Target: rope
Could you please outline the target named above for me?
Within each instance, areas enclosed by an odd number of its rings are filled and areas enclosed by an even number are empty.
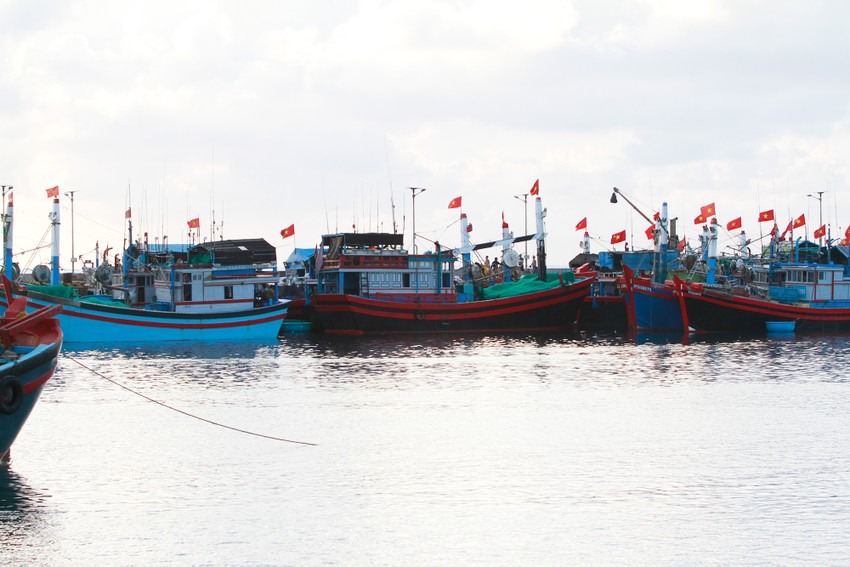
[[[231,426],[202,417],[174,407],[145,395],[122,384],[89,367],[73,357],[63,354],[63,358],[69,359],[83,368],[119,387],[148,401],[152,402],[168,409],[203,422],[230,430],[249,435],[281,442],[312,446],[317,446],[317,443],[287,439],[268,435],[250,431]]]

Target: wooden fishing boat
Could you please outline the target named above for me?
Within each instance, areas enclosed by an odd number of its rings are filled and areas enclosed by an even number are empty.
[[[542,205],[538,196],[537,201],[537,273],[522,275],[517,269],[518,254],[509,246],[520,239],[511,238],[504,222],[502,240],[474,246],[470,243],[467,216],[461,212],[461,248],[449,251],[436,243],[433,251],[417,254],[403,249],[403,235],[383,233],[348,233],[324,235],[322,243],[318,274],[318,291],[311,295],[314,329],[330,334],[474,332],[516,332],[567,329],[576,323],[578,311],[589,291],[594,278],[578,278],[570,271],[555,275],[546,271]],[[502,263],[495,277],[502,282],[486,286],[482,285],[487,269],[470,261],[470,253],[480,247],[502,244]],[[464,265],[456,274],[454,266],[458,254]]]
[[[272,340],[277,337],[287,306],[277,296],[278,275],[275,248],[263,239],[217,240],[192,246],[182,251],[151,246],[146,239],[134,241],[131,221],[128,225],[128,242],[120,268],[102,264],[97,269],[97,291],[79,293],[76,288],[60,283],[58,261],[59,200],[55,198],[53,204],[53,267],[39,266],[45,275],[42,283],[19,287],[18,292],[26,294],[30,306],[37,309],[58,305],[62,307],[59,317],[66,342],[128,342],[258,340]],[[11,199],[7,208],[7,234],[11,234]],[[10,242],[6,242],[7,264],[11,263]],[[3,306],[8,295],[0,297]]]
[[[677,289],[685,307],[684,322],[697,331],[744,332],[764,333],[777,326],[768,323],[793,323],[796,332],[817,331],[850,331],[850,274],[846,266],[837,264],[783,263],[751,268],[753,282],[746,285],[724,286],[705,284],[690,284],[677,280]]]
[[[114,283],[105,287],[105,293],[79,296],[68,286],[28,286],[26,291],[30,305],[37,308],[52,305],[62,305],[60,318],[67,342],[128,342],[254,340],[276,338],[286,311],[286,303],[277,300],[275,294],[278,278],[273,247],[263,239],[210,242],[191,247],[184,261],[169,255],[162,263],[152,262],[146,256],[146,246],[140,246],[135,255],[125,255],[124,271],[113,273]]]
[[[2,344],[2,354],[0,358],[0,462],[7,460],[10,448],[34,408],[44,386],[54,373],[63,339],[63,335],[56,315],[61,308],[57,306],[46,307],[31,313],[25,311],[27,301],[25,297],[16,297],[0,318],[0,340]],[[11,282],[3,276],[6,297],[11,297]]]

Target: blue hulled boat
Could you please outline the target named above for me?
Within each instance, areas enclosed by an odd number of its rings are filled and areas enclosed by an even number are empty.
[[[217,240],[191,246],[184,251],[155,248],[146,241],[137,241],[125,249],[120,269],[102,263],[96,270],[96,293],[78,294],[76,288],[60,283],[58,278],[59,202],[56,197],[53,212],[53,268],[42,267],[50,285],[29,285],[19,291],[26,294],[30,307],[39,308],[60,305],[62,309],[59,316],[66,342],[138,342],[222,340],[268,340],[277,338],[287,305],[278,299],[278,275],[275,248],[263,239]],[[128,242],[133,242],[131,222]],[[11,220],[11,201],[7,217]]]
[[[13,300],[0,319],[0,340],[2,347],[0,358],[0,463],[8,460],[9,450],[35,406],[44,386],[54,373],[63,338],[59,322],[55,315],[61,308],[57,306],[47,307],[31,313],[25,313],[26,298],[20,297]],[[4,276],[4,286],[7,296],[11,296],[11,282]]]

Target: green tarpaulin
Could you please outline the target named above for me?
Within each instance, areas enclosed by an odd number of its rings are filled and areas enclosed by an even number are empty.
[[[63,285],[31,285],[27,284],[26,288],[31,291],[49,296],[70,299],[74,299],[79,297],[74,287]]]
[[[560,285],[559,273],[550,273],[546,281],[541,281],[536,274],[529,274],[523,275],[517,282],[506,282],[497,284],[481,289],[481,294],[483,299],[492,299],[517,296],[546,290],[554,288]],[[563,272],[563,282],[568,285],[575,282],[575,276],[573,272]]]

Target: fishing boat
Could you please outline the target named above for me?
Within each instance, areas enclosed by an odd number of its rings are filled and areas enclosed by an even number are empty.
[[[655,225],[653,232],[654,247],[651,256],[643,256],[637,264],[624,261],[623,268],[623,276],[620,282],[629,329],[635,331],[659,331],[670,332],[683,330],[680,304],[673,285],[667,281],[668,270],[675,267],[678,240],[675,231],[675,225],[668,220],[667,202],[663,203],[660,214],[652,221],[623,196],[626,201],[647,220]],[[615,188],[615,194],[623,195]]]
[[[451,251],[434,242],[434,250],[419,254],[403,249],[403,235],[385,233],[342,233],[323,236],[318,265],[318,291],[312,295],[314,329],[331,334],[473,332],[517,332],[567,329],[573,325],[594,278],[586,277],[576,278],[572,271],[556,274],[547,273],[542,205],[539,196],[536,200],[537,231],[534,236],[512,238],[504,221],[502,239],[472,246],[469,235],[470,226],[464,212],[460,215],[461,247]],[[537,241],[537,273],[522,274],[518,267],[519,254],[511,248],[511,244],[532,239]],[[488,274],[488,267],[471,262],[472,251],[502,244],[502,261],[496,274]],[[463,266],[456,272],[454,264],[459,256]],[[485,286],[493,276],[499,282]]]
[[[0,339],[3,351],[0,360],[0,462],[7,462],[10,449],[33,409],[44,386],[54,373],[63,339],[63,335],[56,315],[61,308],[57,306],[46,307],[30,313],[25,313],[27,298],[19,297],[12,300],[0,319]],[[10,280],[4,276],[3,281],[6,297],[12,297]]]
[[[850,271],[847,266],[838,264],[792,263],[783,262],[749,268],[751,283],[729,286],[687,283],[677,279],[676,286],[685,308],[683,323],[698,331],[761,333],[777,330],[843,332],[850,331]]]
[[[145,240],[133,242],[131,222],[128,242],[120,269],[105,264],[98,267],[100,292],[80,294],[74,287],[61,284],[58,277],[58,197],[54,201],[53,267],[42,271],[49,283],[35,283],[20,290],[27,295],[29,305],[38,308],[60,305],[62,309],[58,316],[67,342],[129,342],[255,340],[276,338],[286,311],[286,303],[279,300],[277,292],[278,277],[275,248],[263,239],[217,240],[188,247],[185,253],[154,248]]]

